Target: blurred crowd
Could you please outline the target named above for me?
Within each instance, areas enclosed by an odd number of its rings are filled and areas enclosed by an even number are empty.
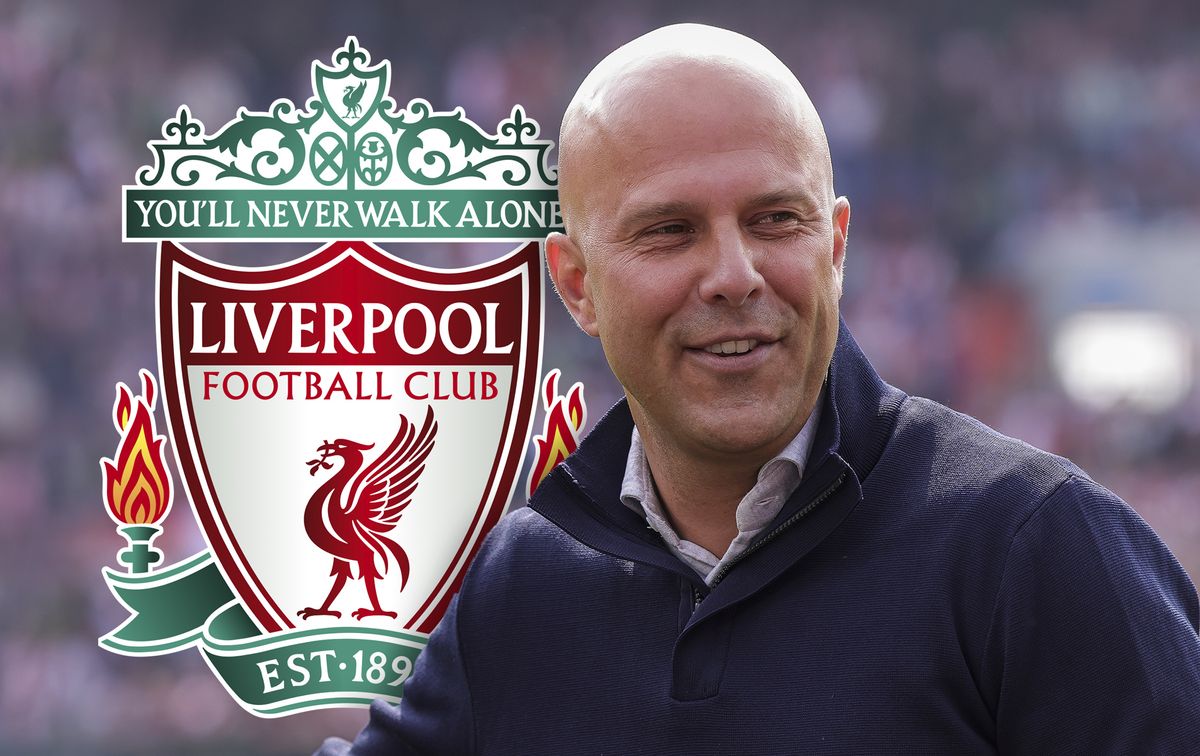
[[[477,5],[460,0],[361,4],[92,2],[0,1],[0,753],[295,753],[313,748],[324,734],[352,735],[364,719],[362,711],[309,713],[286,721],[259,721],[240,711],[193,650],[147,662],[101,653],[95,641],[124,618],[98,574],[123,544],[101,506],[98,458],[114,454],[113,385],[156,365],[153,246],[120,244],[120,190],[151,157],[145,145],[185,101],[212,133],[242,106],[264,110],[275,98],[308,99],[310,61],[326,59],[352,33],[378,59],[392,60],[394,99],[425,97],[442,110],[461,104],[475,122],[491,127],[519,102],[553,139],[563,108],[588,68],[614,47],[655,26],[683,19],[717,23],[759,38],[799,74],[824,120],[833,153],[836,187],[853,205],[844,318],[884,378],[913,394],[927,395],[1037,446],[1068,456],[1132,504],[1162,535],[1195,580],[1200,577],[1200,395],[1194,387],[1174,407],[1150,413],[1127,405],[1086,409],[1064,393],[1049,356],[1057,327],[1073,312],[1097,308],[1160,309],[1183,324],[1194,346],[1200,333],[1200,179],[1200,8],[1183,0],[1109,0],[1097,3],[884,3],[739,2],[735,4],[543,2]],[[593,422],[619,395],[600,352],[553,302],[548,309],[546,365],[585,383]],[[425,264],[456,266],[492,257],[505,249],[476,244],[389,248]],[[205,546],[181,496],[158,543],[173,562]],[[243,265],[279,262],[307,249],[304,245],[213,246],[198,251]]]

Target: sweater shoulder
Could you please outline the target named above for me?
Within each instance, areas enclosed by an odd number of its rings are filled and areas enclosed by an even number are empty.
[[[1019,525],[1068,480],[1077,479],[1101,490],[1082,469],[1069,460],[999,432],[975,418],[925,398],[911,396],[904,404],[893,435],[876,470],[884,476],[898,476],[910,484],[924,484],[926,505],[948,507],[970,513],[989,516],[1003,512],[1013,525]]]
[[[491,574],[499,568],[506,571],[531,569],[535,571],[545,566],[545,562],[561,563],[564,557],[563,550],[569,551],[572,540],[559,528],[540,513],[527,506],[523,506],[509,512],[502,517],[487,537],[472,566],[473,571]]]

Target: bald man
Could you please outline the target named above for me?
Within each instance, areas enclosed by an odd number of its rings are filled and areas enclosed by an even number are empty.
[[[377,703],[352,754],[1183,753],[1200,753],[1200,647],[1197,593],[1177,561],[1131,508],[1068,461],[1034,449],[925,399],[909,396],[880,380],[838,316],[851,207],[836,194],[822,122],[793,74],[760,44],[727,31],[685,24],[657,30],[615,51],[587,77],[563,118],[559,183],[567,232],[547,238],[547,261],[558,293],[583,332],[597,338],[626,395],[538,489],[529,506],[507,516],[490,535],[419,662],[399,708]],[[330,740],[321,753],[347,753],[347,743]]]

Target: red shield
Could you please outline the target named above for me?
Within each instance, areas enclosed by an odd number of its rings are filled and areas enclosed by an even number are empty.
[[[535,400],[541,358],[543,285],[539,247],[533,242],[487,265],[444,271],[411,265],[363,242],[336,242],[285,265],[263,268],[232,267],[209,262],[169,242],[162,245],[159,264],[160,373],[173,443],[196,516],[227,580],[264,633],[304,627],[368,626],[429,632],[440,618],[484,536],[501,516],[517,481]]]

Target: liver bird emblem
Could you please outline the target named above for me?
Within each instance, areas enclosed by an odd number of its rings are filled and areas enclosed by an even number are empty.
[[[359,620],[369,616],[397,617],[397,613],[381,608],[377,595],[376,580],[388,571],[390,562],[394,560],[400,572],[402,589],[409,573],[409,560],[403,548],[385,534],[393,529],[413,496],[436,437],[438,427],[431,406],[419,431],[401,414],[399,429],[388,447],[364,467],[364,452],[374,447],[345,439],[324,442],[317,450],[321,456],[308,462],[311,475],[334,466],[330,458],[341,458],[341,467],[313,493],[304,510],[305,531],[314,544],[333,557],[333,585],[320,608],[304,608],[297,613],[304,619],[317,615],[340,617],[341,613],[330,608],[357,566],[358,577],[363,580],[371,606],[355,610],[351,616]]]
[[[358,117],[361,112],[361,102],[366,86],[366,81],[362,81],[356,86],[349,85],[344,88],[343,103],[347,108],[346,118]]]

